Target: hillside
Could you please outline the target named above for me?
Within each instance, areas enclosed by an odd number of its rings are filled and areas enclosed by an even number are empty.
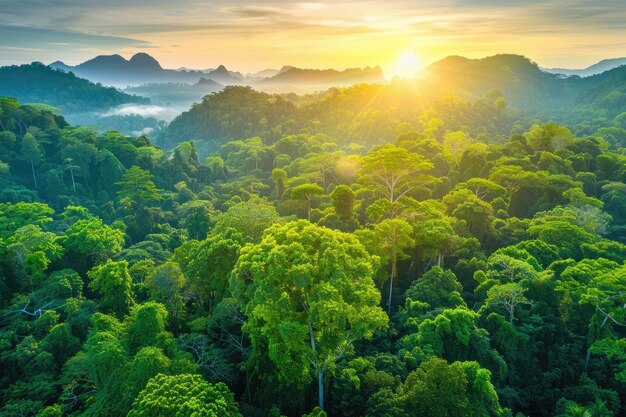
[[[301,120],[317,119],[320,123],[318,130],[338,137],[342,141],[350,139],[356,141],[378,137],[380,141],[390,137],[392,132],[384,131],[373,121],[377,114],[393,114],[404,117],[408,115],[417,120],[422,111],[433,104],[446,113],[446,106],[467,106],[467,114],[454,125],[455,130],[464,126],[476,131],[494,129],[495,134],[507,134],[514,125],[505,118],[514,116],[528,123],[537,118],[569,123],[576,128],[589,130],[591,125],[606,126],[626,109],[626,67],[622,67],[588,78],[566,78],[544,72],[534,63],[525,57],[514,55],[499,55],[482,59],[469,59],[461,57],[449,57],[426,68],[423,78],[415,80],[398,80],[385,84],[374,84],[344,88],[332,88],[321,93],[301,96],[291,94],[283,95],[296,105],[292,106],[282,100],[271,101],[278,96],[259,93],[247,87],[230,87],[225,92],[207,96],[202,103],[193,107],[172,121],[171,125],[160,136],[159,143],[170,148],[180,141],[192,139],[211,144],[209,149],[227,140],[249,136],[253,134],[270,137],[276,134],[265,128],[263,120],[279,121],[280,129],[303,126]],[[455,103],[446,99],[448,95],[464,98],[465,102]],[[298,69],[290,69],[278,75],[302,74]],[[320,79],[316,72],[307,74],[317,74],[309,79]],[[502,110],[506,108],[512,112],[509,116]],[[475,107],[466,104],[475,102]]]
[[[124,93],[114,88],[100,85],[81,78],[73,74],[53,69],[37,62],[27,65],[0,67],[0,96],[8,96],[13,97],[24,103],[42,103],[57,107],[68,113],[74,113],[106,110],[122,104],[133,103],[147,104],[149,100],[145,98]]]
[[[167,129],[158,140],[160,145],[169,148],[182,140],[199,140],[205,142],[210,150],[215,150],[228,140],[251,136],[256,134],[267,133],[268,126],[278,126],[282,123],[287,121],[296,113],[296,107],[290,102],[278,96],[255,91],[248,87],[227,86],[222,92],[208,94],[201,103],[195,105],[172,121]]]
[[[433,64],[425,70],[425,76],[419,83],[419,87],[427,94],[447,92],[467,97],[479,97],[496,89],[507,101],[510,105],[522,111],[540,114],[549,117],[557,117],[559,120],[578,123],[583,119],[597,116],[614,117],[626,109],[623,105],[626,101],[626,66],[618,67],[597,75],[583,78],[579,77],[565,77],[543,71],[537,64],[522,56],[505,54],[479,59],[469,59],[461,57],[449,57]]]

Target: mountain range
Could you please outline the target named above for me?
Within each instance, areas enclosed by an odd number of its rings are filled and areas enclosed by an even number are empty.
[[[192,70],[188,71],[184,70],[180,71],[162,68],[158,61],[146,53],[137,53],[128,60],[119,55],[101,55],[75,66],[69,66],[60,61],[53,62],[49,66],[56,69],[74,73],[76,76],[107,85],[119,87],[124,87],[128,85],[137,85],[147,83],[156,83],[179,82],[194,83],[207,74],[203,72]]]
[[[231,71],[222,66],[206,71],[180,71],[163,69],[157,61],[145,54],[138,54],[127,60],[118,55],[96,58],[74,67],[56,65],[57,70],[39,63],[27,65],[0,67],[0,96],[12,96],[25,103],[42,103],[61,108],[66,114],[103,111],[124,104],[150,104],[180,111],[191,108],[193,103],[201,103],[206,95],[237,84],[246,84],[258,91],[271,92],[290,92],[313,91],[362,83],[384,85],[391,105],[398,102],[390,92],[396,84],[395,94],[410,94],[412,103],[437,99],[447,94],[471,99],[502,96],[509,106],[541,118],[554,118],[564,123],[614,117],[626,110],[626,66],[618,66],[602,73],[584,77],[547,72],[525,56],[504,54],[478,59],[450,56],[427,67],[419,78],[400,85],[397,80],[385,85],[381,68],[337,70],[307,70],[291,67],[268,71],[266,77],[254,77]],[[86,72],[95,77],[123,77],[127,80],[135,80],[139,83],[122,91],[95,83],[78,76]],[[187,80],[161,82],[168,77]],[[617,65],[618,61],[614,59],[610,65]]]
[[[582,69],[573,69],[551,68],[542,68],[543,71],[570,76],[586,77],[599,74],[621,66],[626,65],[626,57],[619,58],[605,59],[586,68]]]
[[[520,118],[531,120],[554,120],[560,123],[593,125],[596,120],[611,120],[626,110],[626,66],[617,67],[603,73],[587,77],[568,77],[543,71],[536,63],[521,55],[502,54],[480,59],[470,59],[458,56],[451,56],[435,63],[425,69],[421,77],[411,80],[397,78],[388,83],[360,85],[342,89],[333,89],[306,97],[295,97],[291,95],[270,95],[244,87],[232,86],[204,98],[202,102],[176,117],[157,139],[163,146],[172,147],[182,138],[199,140],[212,150],[218,149],[224,142],[262,131],[261,120],[270,120],[279,124],[291,120],[308,119],[303,114],[315,113],[322,125],[335,123],[342,118],[340,125],[349,125],[354,119],[355,111],[362,111],[365,102],[370,115],[383,113],[397,105],[412,110],[429,107],[434,103],[447,103],[439,109],[444,113],[449,106],[452,113],[455,106],[463,106],[462,99],[476,101],[486,108],[495,107],[502,110],[508,107]],[[317,111],[318,107],[329,111],[324,114]],[[288,78],[289,71],[282,75]],[[236,122],[230,119],[235,114]],[[340,77],[335,71],[332,76]],[[491,119],[483,123],[493,123]]]
[[[360,83],[383,82],[384,78],[382,71],[379,67],[362,69],[356,68],[340,71],[332,69],[324,70],[304,69],[286,66],[279,70],[268,69],[245,75],[239,72],[228,70],[223,64],[214,69],[194,70],[183,67],[176,70],[163,68],[157,60],[145,53],[137,53],[128,60],[119,55],[101,55],[75,66],[71,66],[59,61],[51,63],[50,67],[73,73],[79,77],[104,84],[118,87],[135,86],[143,84],[162,83],[182,83],[193,84],[198,82],[201,78],[210,79],[222,85],[248,85],[261,89],[266,89],[292,91],[304,88],[307,92],[313,88],[324,89],[334,86],[345,86]]]

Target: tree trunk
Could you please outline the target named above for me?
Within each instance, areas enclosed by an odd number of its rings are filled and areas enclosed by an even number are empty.
[[[72,178],[73,191],[76,192],[75,183],[75,181],[73,173],[73,169],[70,168],[71,180]]]
[[[324,384],[323,380],[324,372],[323,370],[318,372],[318,393],[319,405],[320,409],[324,410]]]
[[[308,204],[307,211],[307,219],[310,223],[311,215],[311,198],[310,196],[307,200]]]
[[[438,253],[437,266],[440,267],[441,267],[442,263],[443,257],[441,252]]]
[[[388,315],[390,316],[391,314],[392,302],[393,286],[394,280],[396,273],[396,256],[394,253],[392,256],[392,260],[390,282],[389,290],[388,303]]]
[[[31,166],[34,183],[34,184],[36,190],[38,188],[36,176],[35,170],[34,163],[33,159],[31,159]]]

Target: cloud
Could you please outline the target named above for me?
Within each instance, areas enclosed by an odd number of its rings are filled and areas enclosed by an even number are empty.
[[[130,46],[137,47],[149,47],[151,43],[144,41],[125,37],[106,35],[100,35],[68,30],[61,30],[24,26],[0,24],[0,46],[9,47],[16,47],[34,49],[42,49],[48,46],[59,46],[89,48],[121,48]]]
[[[295,1],[267,0],[180,0],[175,3],[169,0],[0,0],[0,52],[10,56],[0,56],[0,63],[14,57],[27,57],[30,49],[32,58],[41,59],[42,55],[62,59],[86,60],[93,51],[103,53],[129,53],[151,47],[174,67],[185,65],[217,65],[216,60],[240,58],[231,65],[265,56],[269,60],[258,65],[300,64],[304,56],[310,66],[318,59],[372,59],[367,64],[375,65],[380,56],[397,53],[398,48],[422,48],[442,54],[457,54],[472,51],[501,52],[502,47],[527,48],[513,52],[526,53],[534,57],[548,54],[550,49],[555,53],[586,52],[592,45],[611,44],[606,53],[619,54],[619,45],[626,36],[626,8],[621,0],[551,0],[439,0],[388,0],[384,2],[371,0]],[[177,57],[195,58],[195,62],[179,62]],[[318,65],[333,65],[327,61]]]
[[[121,105],[112,109],[102,116],[111,116],[116,115],[120,116],[131,115],[139,115],[146,118],[152,117],[157,119],[170,121],[180,113],[181,109],[178,109],[170,107],[165,107],[154,105],[141,105],[128,104],[124,105]]]

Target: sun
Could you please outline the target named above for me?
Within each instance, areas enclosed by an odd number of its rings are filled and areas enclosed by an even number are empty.
[[[399,56],[394,66],[394,75],[403,78],[410,78],[415,77],[420,69],[420,62],[418,58],[415,54],[410,52],[406,52]]]

